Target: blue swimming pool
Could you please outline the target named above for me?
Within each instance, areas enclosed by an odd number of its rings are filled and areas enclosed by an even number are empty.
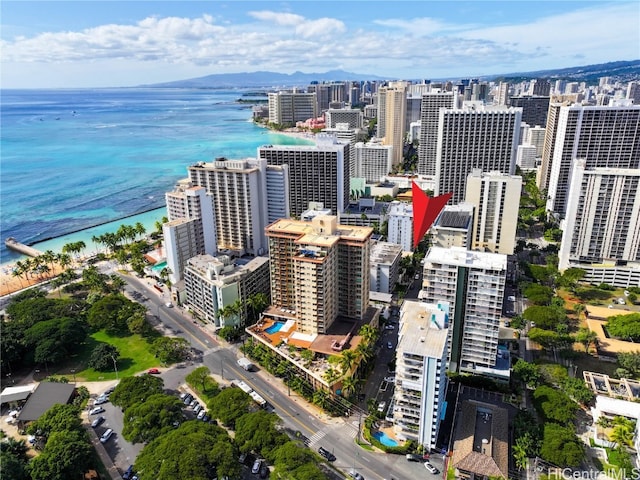
[[[384,432],[379,431],[374,433],[373,432],[373,437],[377,439],[381,443],[385,446],[390,447],[396,447],[400,444],[399,443],[387,436]]]
[[[279,331],[280,331],[284,324],[283,322],[275,322],[274,324],[264,330],[266,332],[269,334],[273,334]]]
[[[152,266],[151,269],[155,272],[159,272],[163,270],[167,265],[166,261],[163,261]]]

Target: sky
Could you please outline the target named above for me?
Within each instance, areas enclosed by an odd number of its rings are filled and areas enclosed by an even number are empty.
[[[336,69],[394,79],[451,79],[587,65],[612,61],[640,59],[640,3],[636,0],[597,1],[521,0],[483,1],[347,1],[240,1],[60,1],[1,0],[0,7],[0,88],[84,88],[132,86],[188,79],[212,74],[263,71],[320,73]]]

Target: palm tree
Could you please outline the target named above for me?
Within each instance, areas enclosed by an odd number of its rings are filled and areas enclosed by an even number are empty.
[[[134,227],[136,232],[136,235],[141,237],[145,235],[146,231],[146,229],[142,223],[141,222],[137,222]]]
[[[326,390],[320,389],[321,390],[316,390],[313,395],[313,403],[314,403],[324,409],[325,409],[328,404],[329,398],[329,394]]]
[[[574,305],[573,309],[577,316],[578,320],[579,321],[580,321],[581,315],[586,309],[585,305],[581,303],[576,303],[578,304]]]
[[[247,304],[250,310],[251,314],[250,320],[252,324],[257,322],[260,313],[262,313],[269,305],[269,301],[267,295],[261,292],[259,292],[250,296],[247,300]]]
[[[379,333],[377,329],[370,325],[363,325],[359,331],[359,335],[363,337],[364,341],[368,344],[372,344],[378,339]]]
[[[124,288],[127,284],[125,280],[124,280],[119,276],[115,274],[110,275],[111,283],[111,287],[117,291],[118,292],[122,292]]]
[[[357,378],[352,376],[353,377],[347,377],[343,380],[342,387],[342,393],[345,397],[349,397],[357,391],[361,384],[361,380]]]
[[[341,353],[340,359],[340,364],[343,374],[347,374],[351,369],[359,356],[354,351],[350,350],[346,350]]]
[[[614,426],[613,430],[609,436],[610,441],[617,443],[619,447],[625,446],[629,447],[633,446],[634,430],[627,425],[621,424]]]
[[[12,271],[12,276],[17,277],[19,281],[20,285],[21,289],[22,287],[22,276],[25,272],[25,268],[23,263],[21,261],[17,261]]]
[[[57,255],[57,263],[64,269],[65,269],[70,265],[72,260],[70,255],[66,253],[62,253]]]

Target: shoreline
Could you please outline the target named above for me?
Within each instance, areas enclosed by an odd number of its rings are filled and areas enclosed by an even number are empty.
[[[266,125],[261,123],[252,122],[257,126],[267,131],[262,133],[275,134],[279,134],[293,138],[305,140],[311,142],[315,145],[317,143],[315,139],[315,134],[307,131],[301,131],[296,128],[298,127],[291,127],[287,129],[281,130],[275,130]]]

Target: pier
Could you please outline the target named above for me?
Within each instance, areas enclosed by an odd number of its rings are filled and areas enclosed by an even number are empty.
[[[7,248],[13,250],[31,257],[38,257],[44,253],[34,248],[19,242],[13,237],[10,237],[5,240],[5,244]]]

